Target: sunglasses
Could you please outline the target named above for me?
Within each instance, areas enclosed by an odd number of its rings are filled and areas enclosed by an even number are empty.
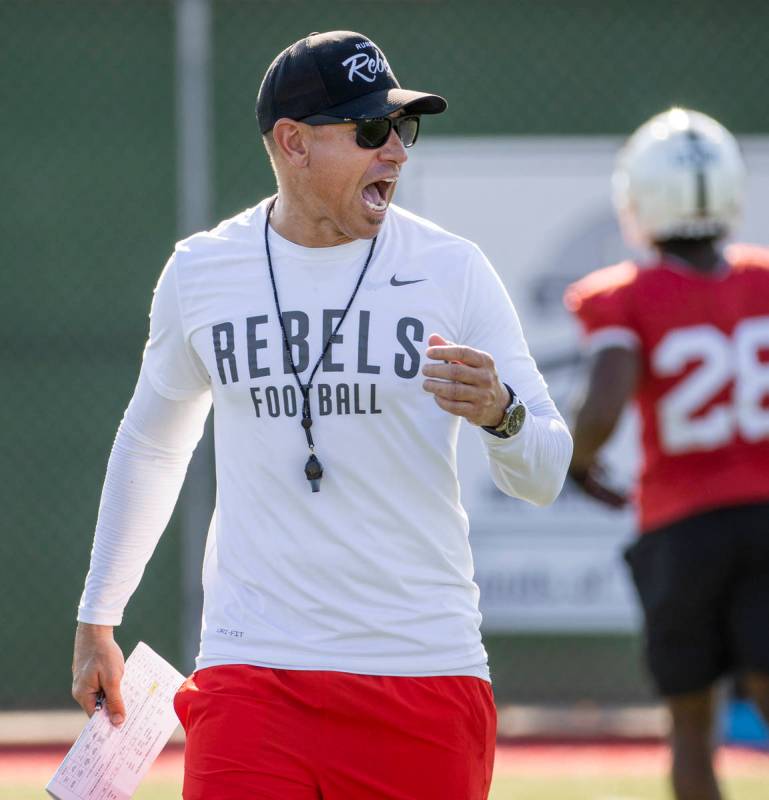
[[[382,117],[359,119],[340,118],[323,115],[312,115],[298,120],[310,125],[317,125],[354,123],[356,127],[356,144],[362,148],[373,149],[382,147],[388,140],[391,130],[395,130],[404,147],[409,148],[415,144],[419,131],[420,117],[415,115],[405,116],[396,118]]]

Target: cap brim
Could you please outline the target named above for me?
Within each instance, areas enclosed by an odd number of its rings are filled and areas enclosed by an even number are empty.
[[[446,110],[447,102],[442,96],[398,88],[389,88],[360,96],[349,102],[322,111],[324,115],[341,118],[360,119],[373,117],[386,116],[401,109],[416,114],[439,114]]]

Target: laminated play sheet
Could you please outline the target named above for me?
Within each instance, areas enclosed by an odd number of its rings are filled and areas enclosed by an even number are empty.
[[[126,719],[119,729],[110,724],[106,707],[94,713],[47,786],[48,793],[59,800],[127,800],[132,797],[141,781],[177,726],[178,720],[173,708],[173,697],[185,677],[144,643],[140,641],[126,662],[121,687],[126,709]]]

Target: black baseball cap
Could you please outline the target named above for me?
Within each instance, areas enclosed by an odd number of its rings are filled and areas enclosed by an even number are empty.
[[[283,117],[297,120],[317,114],[340,118],[358,119],[386,116],[401,108],[415,114],[439,114],[447,108],[447,101],[441,96],[401,88],[381,50],[365,35],[349,31],[332,31],[323,33],[313,33],[291,45],[279,54],[267,70],[259,91],[256,113],[260,131],[264,134],[271,130],[277,120]]]

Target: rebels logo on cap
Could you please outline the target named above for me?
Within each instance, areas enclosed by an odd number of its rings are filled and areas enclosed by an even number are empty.
[[[347,77],[350,82],[360,79],[368,83],[374,83],[379,73],[387,72],[392,75],[390,67],[382,53],[369,40],[356,45],[356,48],[364,48],[364,52],[359,52],[347,58],[342,62],[342,66],[348,68]]]
[[[413,114],[437,114],[446,109],[446,101],[437,95],[402,89],[381,50],[366,36],[348,30],[312,34],[298,41],[279,54],[267,70],[259,92],[256,111],[261,133],[270,131],[277,120],[283,117],[296,120],[319,114],[345,119],[358,119],[386,116],[403,107]]]

